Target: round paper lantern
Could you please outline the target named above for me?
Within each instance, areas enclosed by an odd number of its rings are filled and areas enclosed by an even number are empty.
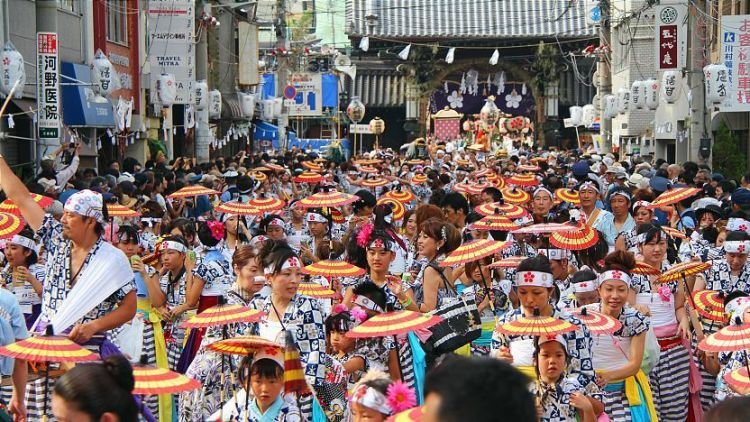
[[[705,79],[706,95],[706,101],[714,105],[719,104],[725,99],[727,94],[728,74],[728,70],[726,66],[722,64],[709,64],[703,70]]]
[[[579,106],[572,106],[569,108],[570,118],[570,122],[575,126],[579,126],[582,124],[583,116],[583,108]]]
[[[480,111],[480,118],[485,125],[490,127],[494,126],[497,122],[500,116],[500,111],[496,105],[494,96],[489,96],[485,101],[484,105]]]
[[[653,79],[649,79],[644,82],[645,90],[644,99],[646,107],[650,110],[657,110],[659,103],[659,83]]]
[[[112,64],[105,54],[99,49],[97,49],[94,59],[91,64],[92,73],[91,74],[93,88],[96,93],[107,97],[113,90],[113,79],[116,74]]]
[[[209,118],[218,118],[221,116],[222,108],[222,93],[218,90],[214,89],[209,92]]]
[[[16,98],[22,98],[26,77],[23,56],[17,50],[12,43],[8,41],[0,54],[0,92],[7,96],[17,81],[19,81],[14,96]]]
[[[596,119],[596,110],[595,106],[591,104],[588,104],[582,107],[582,120],[581,124],[585,127],[591,127]]]
[[[614,118],[617,114],[617,96],[610,94],[604,97],[603,101],[604,117],[607,118]]]
[[[631,109],[643,109],[646,107],[645,90],[645,81],[634,81],[631,87],[631,96],[630,101]]]
[[[195,82],[195,102],[196,110],[201,111],[205,110],[208,104],[208,85],[206,80],[200,80]]]
[[[173,74],[161,74],[158,81],[158,89],[159,99],[163,107],[167,107],[171,106],[174,102],[176,97],[176,83],[175,78]]]
[[[264,99],[262,103],[263,107],[263,119],[267,121],[269,121],[273,119],[274,115],[273,110],[274,112],[274,107],[273,100],[269,99],[265,100]]]
[[[675,103],[678,97],[678,85],[680,76],[679,71],[669,70],[664,72],[662,76],[661,91],[662,97],[666,103],[671,104]]]
[[[366,112],[365,106],[362,102],[358,96],[354,96],[347,107],[346,111],[348,118],[356,124],[363,120]]]
[[[249,119],[252,119],[254,114],[255,108],[255,95],[247,93],[238,93],[240,104],[240,106],[243,116]]]
[[[616,99],[616,109],[619,114],[624,114],[628,110],[630,103],[630,97],[631,93],[629,89],[624,88],[620,88],[617,92]]]
[[[385,130],[385,123],[381,118],[377,117],[376,117],[370,121],[369,124],[370,131],[375,135],[381,135]]]

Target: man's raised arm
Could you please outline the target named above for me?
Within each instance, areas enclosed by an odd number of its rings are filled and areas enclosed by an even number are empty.
[[[0,186],[9,198],[16,204],[25,220],[35,232],[41,227],[44,216],[44,211],[32,198],[29,191],[20,179],[16,176],[3,157],[0,154]]]

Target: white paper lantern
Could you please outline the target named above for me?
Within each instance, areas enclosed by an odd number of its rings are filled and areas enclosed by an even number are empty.
[[[268,100],[263,100],[263,120],[269,121],[273,119],[274,117],[274,101],[271,99],[266,99]]]
[[[274,98],[273,101],[273,110],[274,118],[278,118],[282,115],[282,111],[283,99],[281,98]]]
[[[630,97],[631,93],[629,89],[625,88],[620,88],[617,92],[616,109],[619,114],[624,114],[628,110],[630,103]]]
[[[604,117],[609,119],[614,118],[617,114],[617,97],[611,94],[605,96],[603,100]]]
[[[578,106],[572,106],[569,108],[570,118],[569,120],[572,125],[576,126],[580,126],[582,123],[583,115],[583,111],[582,107]]]
[[[650,110],[657,110],[659,103],[659,82],[653,79],[649,79],[644,82],[645,93],[644,94],[644,99],[646,107]]]
[[[91,77],[94,91],[103,96],[108,96],[113,91],[114,85],[114,81],[116,74],[112,64],[105,54],[99,48],[96,52],[95,57],[91,64]]]
[[[722,64],[712,64],[705,67],[703,70],[705,78],[706,96],[706,101],[712,105],[720,104],[727,97],[728,70],[726,66]]]
[[[669,104],[672,104],[676,102],[678,98],[678,86],[680,75],[678,71],[670,70],[664,72],[662,76],[661,91],[662,97],[665,102]]]
[[[208,85],[206,80],[200,80],[195,82],[195,109],[199,111],[205,110],[208,104]]]
[[[255,95],[247,93],[238,93],[239,98],[240,106],[243,116],[249,119],[252,119],[254,115],[255,105]]]
[[[161,74],[158,81],[158,91],[159,99],[163,107],[167,107],[171,106],[174,102],[176,97],[176,83],[175,78],[173,74]]]
[[[16,98],[22,98],[23,94],[23,90],[26,78],[23,56],[16,49],[11,42],[7,42],[0,54],[0,91],[4,96],[8,95],[16,82],[19,81],[14,96]]]
[[[630,108],[634,110],[642,109],[646,108],[645,89],[645,81],[635,81],[631,86]]]
[[[218,90],[214,89],[209,92],[209,117],[215,119],[220,117],[222,112],[222,93]]]
[[[591,104],[588,104],[582,107],[582,119],[581,124],[585,127],[591,127],[595,121],[596,117],[596,110],[595,106]]]

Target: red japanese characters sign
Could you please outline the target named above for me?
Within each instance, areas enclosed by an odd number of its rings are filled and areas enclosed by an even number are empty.
[[[657,70],[677,70],[686,67],[687,39],[687,8],[683,5],[676,5],[665,5],[656,7],[656,34],[655,34],[657,58]]]

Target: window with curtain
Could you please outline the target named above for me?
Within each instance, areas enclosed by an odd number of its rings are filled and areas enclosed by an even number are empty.
[[[127,26],[128,6],[127,0],[109,0],[107,3],[107,40],[113,42],[121,44],[128,44],[128,30]]]

